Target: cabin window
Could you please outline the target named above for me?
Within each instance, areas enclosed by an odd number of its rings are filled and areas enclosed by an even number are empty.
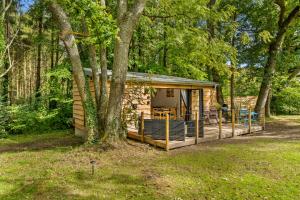
[[[167,91],[166,96],[169,97],[174,97],[174,89],[167,89]]]

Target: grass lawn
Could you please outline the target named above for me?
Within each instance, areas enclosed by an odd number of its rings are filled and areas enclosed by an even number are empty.
[[[138,143],[131,141],[122,148],[103,152],[95,148],[84,147],[79,139],[64,131],[37,135],[10,136],[6,139],[0,139],[0,199],[118,199],[226,199],[230,200],[235,199],[300,199],[300,117],[291,122],[288,117],[278,117],[270,122],[269,126],[270,134],[245,137],[239,137],[235,139],[229,139],[188,147],[166,152]],[[96,160],[95,175],[91,173],[91,160]],[[276,124],[282,128],[277,131]],[[291,137],[287,137],[291,132]]]

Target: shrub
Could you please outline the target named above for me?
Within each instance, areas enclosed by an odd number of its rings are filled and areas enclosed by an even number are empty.
[[[8,113],[9,117],[7,125],[7,129],[10,134],[21,134],[29,132],[45,131],[50,130],[69,129],[72,125],[72,100],[65,100],[67,101],[58,102],[56,109],[49,110],[46,108],[40,108],[36,110],[31,107],[32,106],[26,105],[10,106],[8,109]]]
[[[6,126],[8,122],[8,116],[7,107],[5,107],[2,103],[1,98],[0,101],[0,138],[3,138],[7,136]]]
[[[300,87],[287,87],[281,92],[277,95],[275,96],[275,100],[273,103],[273,109],[279,114],[300,114]]]

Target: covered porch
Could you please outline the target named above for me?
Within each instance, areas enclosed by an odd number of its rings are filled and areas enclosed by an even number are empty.
[[[128,138],[140,141],[158,147],[168,150],[214,140],[223,139],[255,132],[260,131],[264,129],[264,116],[255,116],[251,110],[232,110],[229,108],[216,108],[215,87],[191,88],[186,86],[181,88],[155,88],[155,92],[150,99],[149,110],[138,113],[139,117],[137,129],[128,132]]]

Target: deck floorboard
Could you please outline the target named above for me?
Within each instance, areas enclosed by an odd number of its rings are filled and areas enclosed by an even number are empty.
[[[218,126],[214,125],[206,125],[204,129],[204,137],[199,137],[198,139],[198,143],[200,143],[217,140],[219,139],[219,130]],[[186,137],[184,141],[169,141],[169,148],[167,149],[173,149],[197,144],[196,143],[196,138],[194,137]],[[162,148],[166,149],[166,141],[164,140],[155,140],[150,137],[152,136],[145,136],[144,138],[144,142],[151,145]],[[224,124],[222,128],[222,139],[229,138],[233,137],[232,136],[232,131],[231,124]],[[244,135],[249,133],[249,130],[247,126],[243,125],[236,125],[235,130],[235,136],[237,136]],[[135,132],[129,132],[128,134],[128,138],[140,141],[142,141],[142,136]],[[256,125],[252,125],[251,128],[251,133],[255,132],[262,131],[262,126]]]

